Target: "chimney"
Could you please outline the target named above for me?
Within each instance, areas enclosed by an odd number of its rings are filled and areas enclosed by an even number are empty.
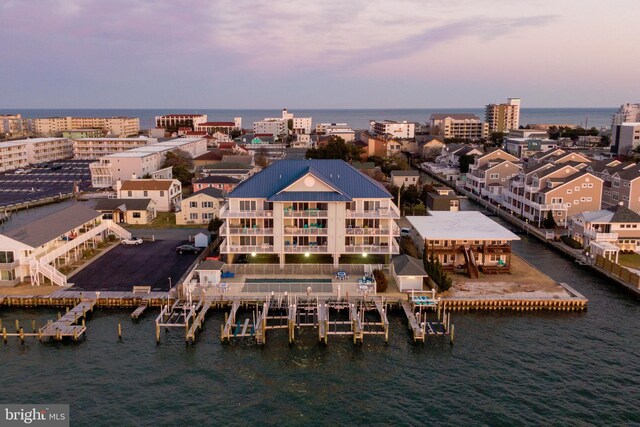
[[[122,186],[122,182],[119,178],[116,183],[116,191],[119,192]]]

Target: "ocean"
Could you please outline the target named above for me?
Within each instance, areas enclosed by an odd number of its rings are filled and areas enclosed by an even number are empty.
[[[264,349],[248,341],[221,345],[219,337],[223,313],[217,311],[208,317],[196,346],[184,346],[184,331],[163,332],[160,346],[155,343],[154,320],[158,310],[150,310],[139,323],[131,323],[129,310],[100,310],[89,316],[87,340],[80,343],[40,343],[30,339],[22,346],[16,338],[0,346],[1,388],[0,403],[70,403],[72,425],[329,425],[446,425],[535,426],[640,425],[638,356],[640,352],[640,301],[594,273],[557,254],[533,238],[521,234],[521,241],[515,242],[514,251],[557,281],[568,283],[590,300],[587,312],[523,312],[453,313],[457,341],[452,348],[445,340],[428,339],[425,345],[413,345],[402,313],[391,313],[389,344],[380,337],[365,337],[364,344],[354,346],[349,338],[330,337],[328,345],[319,345],[315,331],[306,329],[290,347],[284,331],[269,331]],[[46,309],[29,310],[0,308],[3,325],[12,325],[16,318],[26,325],[36,317],[40,324],[55,317],[58,310]],[[122,323],[123,341],[117,341],[117,324]],[[478,209],[473,203],[464,200],[463,209]]]
[[[37,118],[63,116],[97,117],[127,116],[140,118],[141,129],[148,129],[155,126],[155,116],[173,113],[194,113],[207,114],[209,121],[229,121],[236,117],[242,117],[243,128],[251,128],[253,123],[266,117],[281,117],[281,110],[275,109],[271,110],[193,109],[0,109],[0,114],[12,114],[19,113],[26,118]],[[312,117],[314,124],[325,123],[346,122],[355,129],[368,129],[370,120],[404,120],[422,123],[428,122],[431,113],[472,113],[484,119],[484,108],[434,108],[427,109],[291,109],[290,112],[299,117]],[[521,125],[536,123],[572,124],[600,128],[610,128],[612,116],[617,108],[521,108]]]

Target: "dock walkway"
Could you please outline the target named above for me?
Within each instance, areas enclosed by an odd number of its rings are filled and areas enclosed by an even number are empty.
[[[73,337],[74,340],[78,340],[82,336],[83,336],[86,330],[84,323],[87,313],[93,311],[96,304],[96,300],[90,300],[88,301],[84,301],[77,305],[55,322],[50,321],[39,330],[40,338],[54,338],[59,341],[64,337]],[[77,323],[82,320],[84,324],[78,325]]]

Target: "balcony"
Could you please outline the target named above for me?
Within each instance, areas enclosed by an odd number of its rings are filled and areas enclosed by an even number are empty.
[[[234,245],[225,243],[220,247],[222,248],[221,253],[241,253],[245,254],[250,253],[274,253],[274,249],[273,245],[266,244],[256,245]]]
[[[519,180],[512,180],[510,183],[511,187],[514,188],[522,188],[525,186],[524,182],[523,182]]]
[[[525,193],[526,192],[531,192],[529,193],[538,192],[540,189],[539,185],[534,186],[529,184],[524,184]]]
[[[227,227],[220,227],[221,235],[225,236],[230,235],[273,235],[273,228],[236,227],[229,227],[229,234],[227,234]]]
[[[399,249],[397,243],[393,239],[391,248],[387,245],[383,244],[377,245],[345,245],[345,253],[380,254],[395,254],[399,253]]]
[[[289,245],[285,244],[284,249],[285,253],[328,253],[328,245]]]
[[[388,228],[354,228],[356,227],[351,228],[347,227],[346,230],[346,235],[354,236],[355,235],[368,235],[387,236],[391,233],[389,232],[392,231],[394,236],[399,235],[399,229],[395,228],[391,230]]]
[[[224,205],[220,210],[219,215],[220,218],[258,218],[273,217],[273,211],[269,210],[242,211],[229,211],[228,205]]]
[[[305,227],[289,226],[285,226],[283,235],[327,235],[328,231],[326,227],[321,228],[319,227]]]
[[[312,208],[304,210],[294,210],[290,208],[284,208],[284,217],[291,218],[305,218],[328,217],[328,210],[321,210]]]
[[[599,232],[595,230],[590,229],[588,230],[584,230],[583,235],[590,238],[591,240],[600,241],[618,241],[618,233],[607,233]]]
[[[382,208],[371,210],[358,210],[354,211],[347,209],[346,212],[346,218],[386,218],[399,219],[400,215],[398,209],[394,205],[390,208]]]

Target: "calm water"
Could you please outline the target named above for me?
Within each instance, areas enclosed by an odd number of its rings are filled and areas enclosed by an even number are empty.
[[[73,425],[184,425],[188,423],[246,425],[255,423],[293,425],[349,424],[404,425],[640,425],[638,356],[640,352],[640,302],[533,240],[525,237],[514,245],[517,253],[558,281],[568,282],[591,301],[586,313],[509,313],[455,314],[456,343],[453,348],[440,339],[429,340],[426,345],[413,345],[399,312],[391,316],[390,344],[384,345],[382,339],[367,337],[363,346],[354,346],[348,338],[331,337],[328,346],[317,345],[314,331],[306,329],[295,345],[289,348],[285,331],[269,332],[266,349],[247,343],[219,344],[219,330],[224,315],[218,311],[208,319],[196,347],[185,347],[182,331],[163,334],[161,346],[155,344],[153,319],[157,313],[153,310],[136,325],[131,322],[128,311],[98,311],[89,319],[87,340],[79,344],[41,344],[32,340],[23,346],[14,340],[0,347],[0,366],[2,370],[2,402],[71,403]],[[27,326],[34,317],[41,323],[56,316],[56,310],[10,310],[0,309],[3,324],[11,326],[17,317]],[[117,323],[122,322],[124,341],[117,343]]]
[[[23,117],[34,118],[58,116],[100,117],[123,116],[140,117],[141,128],[146,129],[155,126],[155,116],[172,113],[199,113],[208,115],[208,119],[212,121],[228,121],[238,116],[243,118],[243,128],[251,128],[254,121],[261,120],[266,117],[281,117],[281,110],[248,110],[165,109],[10,109],[0,109],[0,114],[20,113]],[[314,125],[318,123],[346,122],[356,129],[368,129],[370,120],[405,120],[423,123],[427,121],[432,113],[473,113],[484,119],[484,108],[459,108],[455,109],[437,108],[430,109],[311,109],[301,110],[293,109],[289,111],[300,117],[312,117]],[[521,108],[521,125],[532,123],[568,123],[572,124],[594,126],[598,128],[611,126],[611,117],[616,112],[616,108]]]

